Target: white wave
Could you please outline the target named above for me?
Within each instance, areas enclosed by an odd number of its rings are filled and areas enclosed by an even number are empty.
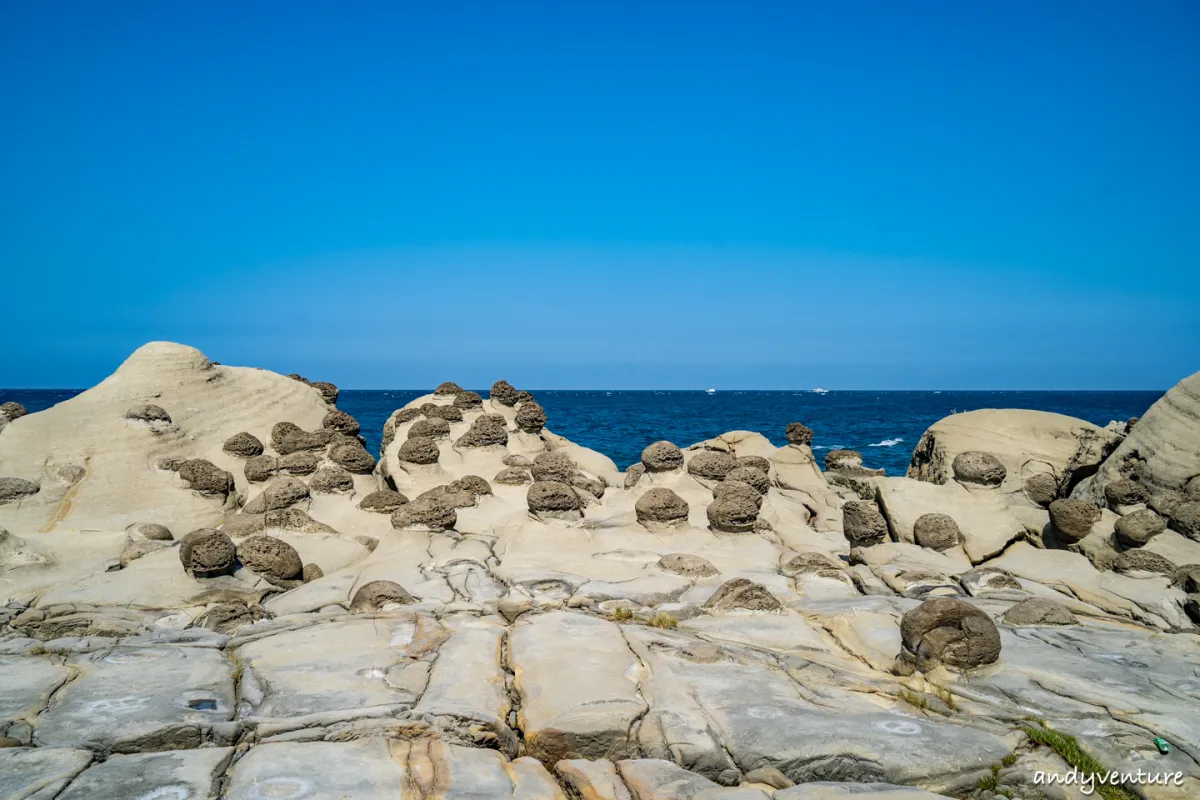
[[[905,441],[901,438],[895,438],[893,439],[886,439],[878,443],[867,445],[870,447],[892,447]]]

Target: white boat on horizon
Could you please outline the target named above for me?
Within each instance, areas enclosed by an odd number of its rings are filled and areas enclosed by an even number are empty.
[[[710,388],[705,390],[705,393],[710,394],[714,394],[718,391],[714,388]]]
[[[828,394],[829,390],[822,388],[818,387],[813,389],[812,388],[812,393],[821,394]]]

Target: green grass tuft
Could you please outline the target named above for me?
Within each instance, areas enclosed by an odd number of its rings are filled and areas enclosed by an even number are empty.
[[[666,629],[675,629],[678,624],[678,620],[673,615],[663,612],[659,612],[650,618],[647,623],[650,627]]]
[[[912,706],[925,710],[929,708],[928,700],[924,695],[910,690],[906,688],[902,688],[899,695],[902,700]]]
[[[1046,727],[1043,721],[1036,725],[1023,726],[1023,730],[1034,744],[1049,747],[1069,764],[1086,774],[1099,776],[1111,772],[1101,762],[1082,749],[1073,736]],[[1105,800],[1137,800],[1137,796],[1123,787],[1101,784],[1097,779],[1095,786],[1097,793]]]

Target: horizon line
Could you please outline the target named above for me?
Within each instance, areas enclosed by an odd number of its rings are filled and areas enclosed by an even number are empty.
[[[976,393],[1048,393],[1052,392],[1105,393],[1123,392],[1134,393],[1166,393],[1169,389],[1150,389],[1138,388],[1128,389],[1105,388],[1099,389],[1053,388],[1030,389],[1026,388],[992,389],[933,388],[905,389],[888,388],[830,389],[819,392],[812,388],[792,388],[772,389],[736,388],[714,389],[714,393],[742,392],[815,394],[883,392],[896,393],[920,393],[943,392]],[[582,387],[562,388],[543,387],[523,390],[531,392],[661,392],[684,393],[708,393],[708,389],[690,388],[610,388]],[[366,392],[414,392],[433,394],[434,388],[373,388],[338,386],[339,392],[355,391]],[[0,391],[31,391],[84,392],[96,386],[84,387],[0,387]],[[475,391],[490,398],[490,389],[479,390],[463,387],[468,391]]]

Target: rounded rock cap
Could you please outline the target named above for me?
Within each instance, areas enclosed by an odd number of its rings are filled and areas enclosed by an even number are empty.
[[[687,462],[687,472],[694,476],[710,480],[722,481],[737,465],[736,459],[728,453],[714,450],[702,450],[691,457]]]
[[[400,461],[420,465],[436,464],[440,456],[440,452],[434,440],[428,437],[416,436],[407,439],[398,450],[398,457]]]
[[[259,439],[248,432],[243,431],[233,435],[225,441],[222,448],[224,452],[243,458],[250,458],[264,454],[264,445]]]
[[[955,479],[961,482],[989,486],[999,486],[1006,477],[1007,471],[1003,464],[993,454],[983,451],[967,451],[958,454],[951,463]]]
[[[521,404],[514,419],[520,430],[526,433],[536,434],[543,430],[547,422],[547,418],[544,408],[535,401],[531,400]]]
[[[1059,499],[1052,502],[1048,508],[1050,521],[1053,528],[1065,541],[1073,543],[1080,541],[1091,533],[1093,525],[1101,519],[1101,510],[1091,502],[1075,499]]]
[[[813,437],[813,431],[801,422],[792,422],[787,425],[785,431],[785,437],[790,444],[807,446],[811,444]]]
[[[395,582],[384,580],[377,580],[362,585],[355,593],[349,607],[350,613],[359,613],[380,611],[388,604],[408,605],[416,602],[415,598],[406,590]]]
[[[1056,499],[1058,491],[1058,481],[1052,474],[1043,472],[1032,475],[1024,483],[1023,490],[1026,497],[1035,505],[1045,508]]]
[[[962,540],[961,531],[953,518],[946,514],[934,512],[924,514],[917,518],[914,524],[914,536],[918,545],[938,551],[943,551],[958,545]]]
[[[659,560],[658,565],[662,570],[687,577],[708,577],[718,574],[718,571],[712,563],[701,557],[690,554],[680,553],[672,553],[664,556]]]
[[[527,493],[527,504],[530,511],[537,512],[562,512],[579,511],[581,507],[580,498],[572,487],[564,483],[553,481],[539,481],[532,484]]]
[[[933,598],[904,614],[901,622],[902,650],[901,658],[925,672],[939,665],[958,670],[965,670],[993,663],[999,658],[1001,643],[1000,635],[992,619],[985,613],[968,602],[952,598]]]
[[[664,440],[655,442],[648,446],[642,451],[640,460],[645,469],[651,472],[660,472],[676,470],[684,465],[684,457],[682,451],[673,443]]]
[[[236,548],[232,540],[226,533],[212,529],[202,528],[191,532],[180,540],[179,556],[184,569],[198,578],[215,576],[232,572],[235,568],[237,557]]]
[[[516,405],[518,397],[518,391],[508,382],[502,379],[494,383],[489,394],[490,399],[503,405],[510,407]]]
[[[689,512],[687,503],[673,491],[667,488],[651,488],[639,498],[635,504],[635,511],[637,519],[640,523],[673,523],[686,522]]]
[[[1073,625],[1078,623],[1076,616],[1066,607],[1052,600],[1044,598],[1029,598],[1018,603],[1007,610],[1003,616],[1003,621],[1010,625],[1019,626],[1060,625]]]
[[[303,569],[303,563],[296,549],[287,542],[272,536],[264,535],[255,535],[242,540],[236,547],[238,557],[245,567],[272,582],[300,579]]]
[[[456,394],[453,401],[453,405],[461,410],[468,410],[482,407],[482,398],[480,394],[476,392],[467,390],[463,390]]]

